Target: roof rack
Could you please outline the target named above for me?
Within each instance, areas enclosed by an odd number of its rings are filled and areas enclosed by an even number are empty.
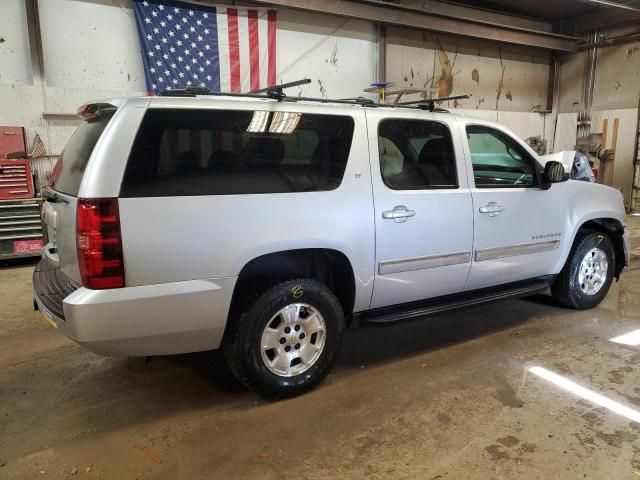
[[[275,85],[262,89],[246,93],[216,92],[200,86],[189,86],[183,89],[165,89],[158,96],[186,97],[195,97],[199,95],[235,97],[262,99],[272,99],[280,102],[284,101],[288,102],[307,101],[311,102],[344,104],[368,107],[411,108],[425,110],[432,112],[447,112],[447,110],[436,108],[435,103],[452,100],[467,99],[472,95],[460,95],[389,104],[379,103],[364,97],[360,97],[341,99],[335,99],[294,96],[288,96],[284,93],[284,89],[311,83],[311,79],[303,79],[297,81]]]
[[[270,86],[265,88],[252,91],[251,94],[257,94],[264,93],[270,98],[274,99],[278,101],[282,101],[286,96],[283,90],[286,88],[289,88],[303,85],[311,83],[311,80],[307,78],[301,80]]]
[[[414,106],[417,108],[430,111],[432,112],[446,110],[442,109],[438,109],[435,107],[435,103],[439,103],[445,101],[457,100],[462,99],[469,99],[471,96],[471,94],[467,94],[461,95],[434,98],[430,99],[424,99],[415,101],[403,102],[394,105],[401,106]]]

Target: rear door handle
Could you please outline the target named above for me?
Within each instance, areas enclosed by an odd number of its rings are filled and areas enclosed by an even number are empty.
[[[382,219],[393,219],[397,223],[406,222],[408,218],[415,216],[416,212],[412,210],[407,209],[407,207],[403,205],[399,205],[394,207],[392,211],[386,211],[382,213]]]
[[[484,206],[479,208],[479,212],[489,214],[490,217],[494,217],[496,216],[501,212],[505,210],[504,206],[500,205],[496,202],[489,202],[488,204]]]

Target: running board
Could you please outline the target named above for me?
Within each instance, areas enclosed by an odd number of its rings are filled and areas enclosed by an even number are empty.
[[[507,299],[523,297],[546,292],[554,277],[544,277],[535,280],[506,285],[500,287],[484,289],[445,296],[432,299],[376,309],[356,314],[358,323],[389,323],[404,320],[408,320],[452,310],[466,308]]]

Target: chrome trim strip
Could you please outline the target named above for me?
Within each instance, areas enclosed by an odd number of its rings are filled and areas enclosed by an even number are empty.
[[[456,252],[439,255],[426,256],[402,259],[385,261],[379,263],[378,273],[382,275],[440,267],[468,263],[471,261],[471,252]]]
[[[550,240],[552,241],[534,242],[530,243],[491,248],[476,250],[475,255],[475,261],[483,261],[537,253],[552,251],[558,249],[560,245],[560,240]]]

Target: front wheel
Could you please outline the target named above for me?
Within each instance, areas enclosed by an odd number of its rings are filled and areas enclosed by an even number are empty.
[[[609,237],[599,232],[581,231],[577,236],[566,263],[563,269],[556,279],[551,289],[554,298],[563,305],[577,309],[586,309],[595,307],[602,301],[607,294],[612,282],[615,268],[615,258],[614,249]]]
[[[343,333],[345,323],[343,310],[334,293],[324,285],[312,279],[301,279],[280,283],[261,295],[233,324],[229,336],[224,345],[225,354],[231,370],[241,383],[267,398],[281,398],[300,394],[316,386],[329,372],[335,360]]]

